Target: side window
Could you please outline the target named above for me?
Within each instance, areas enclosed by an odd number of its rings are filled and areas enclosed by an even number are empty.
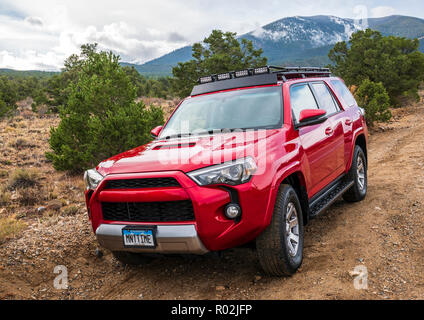
[[[356,102],[351,92],[350,91],[342,81],[338,80],[332,80],[331,83],[334,87],[338,95],[341,96],[344,101],[347,105],[347,107],[352,107],[356,105]]]
[[[335,103],[333,98],[327,87],[324,83],[313,83],[312,86],[315,92],[321,108],[327,112],[327,115],[331,115],[337,113],[339,110]]]
[[[297,121],[299,118],[301,111],[307,109],[318,109],[318,106],[310,88],[308,84],[304,84],[300,85],[291,86],[290,91],[291,106],[294,117]]]

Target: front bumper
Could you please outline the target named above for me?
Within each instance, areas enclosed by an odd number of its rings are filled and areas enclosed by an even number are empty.
[[[171,171],[167,172],[157,172],[107,175],[94,192],[86,191],[86,198],[89,217],[94,231],[102,246],[113,251],[123,251],[122,228],[129,226],[151,226],[158,227],[161,231],[158,240],[160,244],[155,252],[164,253],[193,253],[202,254],[208,251],[220,251],[239,246],[254,240],[268,225],[266,213],[272,211],[274,207],[269,207],[271,191],[269,183],[260,187],[251,182],[231,188],[238,194],[238,200],[243,212],[241,221],[230,220],[225,217],[224,209],[231,201],[231,197],[228,191],[220,186],[199,186],[185,174],[179,171]],[[193,221],[175,222],[134,222],[105,220],[102,211],[102,202],[131,202],[180,201],[183,200],[191,200],[195,216]],[[129,190],[112,190],[104,188],[108,180],[159,178],[172,177],[178,181],[181,187],[171,188],[160,188]],[[153,252],[150,248],[148,250],[142,252]]]
[[[126,227],[124,225],[104,224],[99,226],[96,232],[97,239],[100,245],[112,251],[123,251],[139,253],[150,253],[173,254],[193,254],[202,255],[208,252],[207,250],[198,236],[195,225],[162,225],[158,226],[156,235],[157,247],[154,249],[125,248],[122,233],[122,229]]]

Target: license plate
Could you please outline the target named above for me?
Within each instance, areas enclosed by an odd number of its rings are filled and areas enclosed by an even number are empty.
[[[122,230],[123,236],[124,246],[130,248],[156,248],[156,239],[155,230],[151,228],[137,227],[127,227]]]

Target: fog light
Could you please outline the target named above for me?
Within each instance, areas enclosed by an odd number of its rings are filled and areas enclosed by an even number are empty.
[[[237,204],[230,204],[226,206],[225,210],[225,214],[227,218],[232,219],[236,219],[240,217],[241,215],[241,207]]]

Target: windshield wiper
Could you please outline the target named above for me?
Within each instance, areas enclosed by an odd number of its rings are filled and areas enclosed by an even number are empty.
[[[251,128],[237,128],[229,129],[231,128],[217,129],[207,130],[199,132],[194,133],[196,134],[191,133],[187,133],[181,134],[171,135],[164,138],[163,139],[167,140],[175,138],[180,138],[194,136],[200,136],[218,134],[226,133],[230,133],[239,131],[244,132],[251,130],[257,131],[258,130],[262,130],[275,129],[275,126],[263,126],[265,127]]]

